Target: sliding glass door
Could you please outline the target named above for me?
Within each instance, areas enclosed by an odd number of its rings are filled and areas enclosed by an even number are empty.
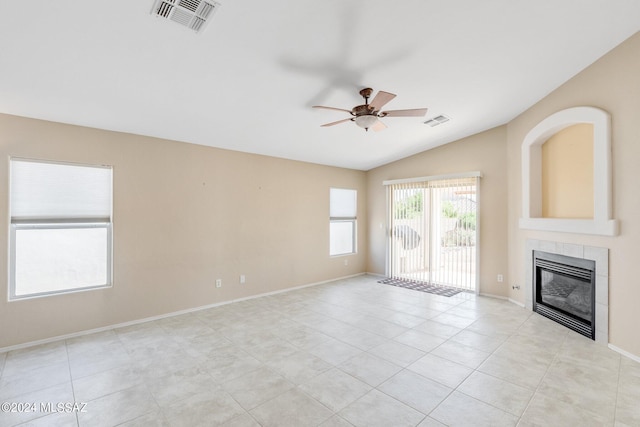
[[[474,173],[466,176],[444,179],[433,179],[425,178],[387,182],[388,194],[388,221],[389,225],[388,246],[388,275],[395,278],[419,281],[439,285],[450,286],[467,290],[475,290],[477,281],[476,261],[477,257],[476,244],[477,240],[478,200],[478,174]]]

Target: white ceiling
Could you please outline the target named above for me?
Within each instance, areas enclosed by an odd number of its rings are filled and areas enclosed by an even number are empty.
[[[365,170],[506,123],[640,29],[640,0],[453,0],[449,1],[417,0],[388,1],[374,0],[218,0],[222,5],[206,29],[199,34],[150,14],[153,0],[80,1],[76,0],[0,0],[0,112],[4,113],[163,138],[317,163]],[[388,129],[378,133],[366,132],[350,122],[324,129],[319,125],[348,117],[345,113],[310,108],[314,103],[349,109],[363,101],[357,92],[365,86],[398,94],[384,109],[430,108],[426,118],[385,118]],[[449,115],[453,120],[434,129],[423,124],[426,119],[439,114]]]

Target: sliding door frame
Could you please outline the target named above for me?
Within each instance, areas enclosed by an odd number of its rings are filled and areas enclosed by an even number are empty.
[[[474,293],[480,294],[480,263],[481,225],[481,201],[480,180],[482,173],[478,171],[439,175],[391,180],[386,180],[382,182],[386,189],[386,244],[385,276],[390,277],[391,271],[393,252],[391,248],[392,240],[393,206],[393,185],[406,184],[454,179],[469,178],[476,178],[476,227],[475,234],[476,238],[475,259],[475,269],[476,267]],[[430,241],[427,244],[431,245]]]

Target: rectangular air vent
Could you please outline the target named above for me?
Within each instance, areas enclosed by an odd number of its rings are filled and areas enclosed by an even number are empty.
[[[200,32],[203,30],[215,11],[220,7],[219,3],[209,0],[155,0],[151,13],[158,17],[170,20],[188,28],[196,32]]]
[[[450,119],[449,117],[445,115],[440,115],[435,117],[434,117],[424,122],[426,124],[430,126],[430,127],[434,127],[447,122],[451,120]]]

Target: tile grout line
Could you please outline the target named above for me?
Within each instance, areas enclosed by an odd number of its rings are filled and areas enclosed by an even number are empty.
[[[69,378],[71,387],[73,402],[77,403],[76,395],[75,390],[72,373],[71,372],[71,359],[69,355],[68,339],[67,341],[65,338],[64,342],[65,350],[67,361],[67,365],[69,373]],[[79,415],[79,414],[76,410],[75,414],[76,424],[78,427],[80,426]]]
[[[618,373],[616,391],[616,395],[614,413],[614,417],[613,421],[615,426],[615,424],[618,416],[618,401],[620,392],[621,372],[623,367],[622,360],[622,356],[620,356],[620,360],[618,369]]]

